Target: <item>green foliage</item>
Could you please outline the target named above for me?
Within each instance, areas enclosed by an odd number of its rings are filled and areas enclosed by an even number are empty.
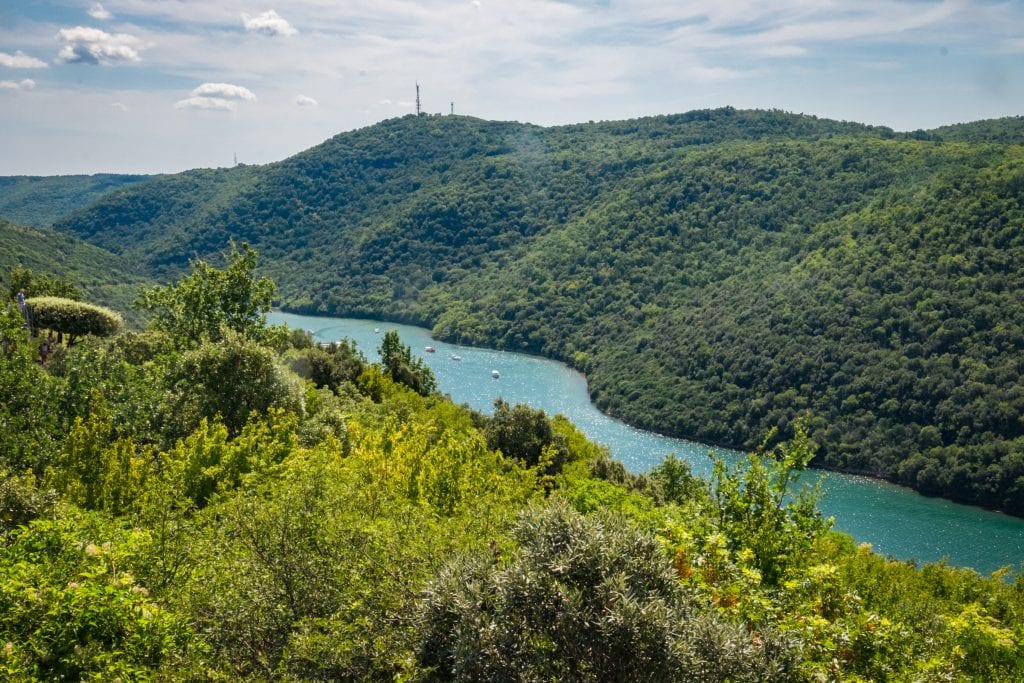
[[[141,284],[148,280],[137,274],[135,264],[70,235],[47,230],[38,230],[12,224],[0,219],[0,267],[2,288],[9,297],[5,296],[5,300],[12,300],[19,289],[24,288],[27,296],[56,296],[78,300],[89,300],[111,308],[127,315],[129,322],[134,324],[140,322],[138,316],[132,315],[130,306]]]
[[[165,379],[172,392],[163,406],[161,417],[166,421],[174,438],[181,437],[197,428],[202,419],[218,418],[232,435],[238,434],[253,414],[261,415],[274,406],[301,412],[304,390],[300,381],[279,365],[276,356],[269,349],[228,329],[219,341],[204,341],[194,348],[174,357]]]
[[[187,676],[189,652],[195,646],[184,620],[158,605],[125,567],[139,540],[139,532],[118,532],[100,519],[68,512],[53,520],[38,520],[7,535],[0,549],[0,640],[6,644],[0,650],[0,670],[6,680],[134,680],[158,677],[161,673]]]
[[[36,328],[59,331],[69,336],[68,345],[72,345],[77,337],[89,335],[98,336],[111,336],[123,326],[123,319],[120,314],[103,307],[59,297],[33,297],[26,300],[32,324]]]
[[[219,270],[200,260],[193,263],[191,273],[174,284],[145,290],[136,304],[152,314],[151,325],[175,339],[183,347],[195,346],[205,341],[218,342],[230,331],[262,341],[271,341],[274,331],[267,328],[264,315],[269,311],[275,287],[269,278],[254,276],[257,254],[247,244],[243,244],[241,252],[232,246],[231,251],[225,255],[226,269]]]
[[[53,451],[61,436],[60,424],[61,416],[49,408],[54,395],[55,383],[50,375],[36,363],[37,353],[28,340],[28,334],[24,327],[24,321],[15,306],[5,306],[0,311],[0,394],[3,398],[0,402],[0,468],[8,467],[17,472],[32,469],[40,473],[46,459]]]
[[[57,297],[75,300],[80,300],[82,296],[78,288],[71,282],[61,277],[33,274],[32,270],[17,263],[10,270],[5,278],[8,300],[13,300],[20,290],[24,290],[28,297]]]
[[[554,434],[549,418],[543,410],[531,408],[525,404],[510,405],[499,397],[494,403],[494,414],[485,424],[484,430],[490,448],[501,451],[506,457],[518,459],[530,467],[536,466],[544,456],[545,449],[552,447],[554,460],[549,467],[552,472],[557,474],[568,455],[568,449],[563,439]]]
[[[641,680],[893,680],[1016,681],[1024,678],[1024,579],[890,561],[828,529],[814,505],[815,492],[792,490],[797,475],[814,455],[801,419],[788,425],[796,436],[731,469],[720,463],[710,484],[695,479],[683,462],[670,457],[648,474],[630,474],[564,418],[500,402],[490,418],[395,380],[386,365],[369,365],[347,344],[319,349],[283,334],[225,330],[219,341],[188,342],[158,331],[86,340],[40,366],[16,309],[0,311],[0,678],[15,680]],[[396,335],[391,341],[392,361],[418,369]],[[320,386],[289,371],[289,365],[316,379]],[[941,444],[942,433],[921,437]]]
[[[0,469],[0,538],[20,526],[26,525],[35,519],[45,516],[53,510],[58,500],[56,491],[43,489],[37,486],[36,477],[30,472],[19,475]]]
[[[797,416],[818,415],[808,426],[819,445],[816,465],[883,476],[926,492],[1021,513],[1024,436],[1020,420],[1021,290],[1021,210],[1022,120],[1018,117],[911,134],[772,111],[722,109],[626,121],[548,128],[459,117],[405,117],[341,135],[294,157],[265,167],[192,172],[160,178],[117,193],[60,223],[59,228],[130,256],[151,273],[178,273],[192,257],[216,255],[234,238],[258,246],[280,287],[280,304],[303,312],[378,316],[432,326],[440,338],[544,354],[587,371],[591,393],[601,410],[656,431],[751,449],[774,426],[787,439]]]
[[[711,497],[718,510],[720,526],[736,549],[745,549],[752,553],[753,564],[767,585],[777,585],[782,578],[804,566],[816,541],[831,525],[831,520],[823,520],[817,508],[818,490],[805,487],[794,493],[789,487],[814,456],[814,448],[801,424],[797,424],[793,440],[767,452],[751,453],[747,461],[730,470],[721,459],[716,459],[711,482]]]
[[[677,503],[700,498],[708,493],[705,482],[692,474],[692,470],[687,462],[671,454],[651,470],[650,477],[660,488],[662,496],[667,501]]]
[[[436,391],[436,379],[429,367],[419,358],[413,358],[409,346],[402,343],[399,338],[397,331],[389,331],[384,334],[379,350],[382,365],[393,381],[407,386],[417,393],[424,396]]]
[[[311,380],[317,387],[326,387],[337,393],[345,383],[353,385],[368,365],[365,357],[350,339],[329,344],[306,348],[292,358],[289,363],[290,368],[301,376]]]
[[[658,541],[612,516],[583,517],[558,502],[523,514],[513,532],[520,546],[508,560],[483,555],[466,558],[450,566],[431,587],[421,619],[423,636],[418,648],[419,661],[431,671],[428,680],[719,681],[753,681],[792,680],[798,655],[786,642],[761,636],[756,647],[749,633],[719,621],[712,612],[702,611],[680,587]]]
[[[37,228],[47,228],[59,219],[94,202],[108,193],[146,180],[148,176],[134,175],[97,174],[93,175],[68,175],[44,177],[28,176],[14,176],[0,177],[0,215],[12,221]]]

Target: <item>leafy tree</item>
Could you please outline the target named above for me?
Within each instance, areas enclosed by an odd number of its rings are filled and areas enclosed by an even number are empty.
[[[20,289],[24,289],[27,297],[57,297],[74,300],[80,300],[82,295],[78,287],[66,279],[56,275],[36,274],[29,268],[19,264],[12,266],[6,277],[7,300],[13,300]]]
[[[789,488],[814,455],[814,447],[801,423],[797,423],[793,440],[767,452],[763,450],[749,455],[747,461],[730,470],[721,459],[716,459],[711,482],[711,494],[719,516],[719,524],[736,550],[745,549],[753,554],[754,564],[766,584],[775,585],[790,572],[805,565],[811,555],[812,545],[830,528],[831,520],[823,520],[817,508],[818,489],[804,487],[795,492]]]
[[[59,297],[32,297],[26,301],[33,327],[44,329],[51,329],[68,335],[67,345],[72,346],[78,337],[87,335],[100,336],[111,336],[123,326],[123,319],[118,313],[103,307]]]
[[[262,415],[271,407],[281,407],[300,412],[303,392],[301,380],[284,369],[270,349],[231,330],[227,330],[219,341],[205,340],[192,349],[172,357],[165,382],[171,390],[167,401],[160,409],[168,427],[168,436],[179,438],[194,431],[203,419],[218,419],[232,436],[238,434],[253,414]]]
[[[510,405],[499,397],[494,403],[494,415],[485,424],[484,430],[490,448],[501,451],[506,457],[518,459],[531,468],[538,465],[545,456],[545,449],[551,449],[546,468],[552,473],[558,473],[568,456],[568,450],[564,439],[554,433],[549,419],[543,410],[530,408],[527,404]]]
[[[225,256],[226,268],[220,271],[201,260],[192,263],[192,273],[173,284],[146,289],[136,304],[152,314],[151,326],[166,333],[186,347],[195,346],[205,341],[217,342],[223,339],[227,330],[262,341],[270,341],[272,334],[265,324],[265,315],[270,309],[275,287],[270,278],[253,276],[258,254],[245,243],[240,251],[233,246]]]
[[[389,331],[384,334],[379,350],[382,365],[393,381],[407,386],[420,395],[426,396],[436,391],[436,379],[429,367],[419,358],[413,358],[410,347],[402,343],[396,331]]]
[[[348,383],[354,384],[367,365],[366,359],[352,340],[343,340],[334,343],[307,348],[298,353],[290,363],[290,367],[301,376],[311,379],[318,387],[327,387],[337,393],[343,384]]]

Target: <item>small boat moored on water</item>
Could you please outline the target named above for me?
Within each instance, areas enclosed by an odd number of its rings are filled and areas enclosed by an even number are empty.
[[[492,378],[497,379],[500,377],[500,373],[497,369],[493,369],[491,373]]]
[[[433,353],[437,350],[434,347],[427,345],[424,350],[429,353]]]
[[[450,357],[453,360],[457,361],[461,361],[462,357],[460,355],[452,353]]]

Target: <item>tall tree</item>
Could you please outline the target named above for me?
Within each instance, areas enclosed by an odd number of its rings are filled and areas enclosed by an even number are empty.
[[[390,331],[385,334],[379,349],[382,364],[393,380],[409,387],[421,395],[428,395],[436,390],[436,379],[432,371],[423,363],[422,359],[412,357],[411,350],[408,346],[401,342],[397,331]]]
[[[146,289],[135,304],[153,314],[151,325],[173,337],[181,346],[192,347],[206,340],[215,342],[224,339],[225,330],[232,330],[247,337],[262,341],[269,341],[270,331],[266,324],[265,314],[269,311],[276,287],[271,279],[254,275],[258,253],[243,242],[241,250],[232,245],[230,252],[225,254],[227,268],[220,270],[201,260],[193,262],[191,274],[174,284]]]

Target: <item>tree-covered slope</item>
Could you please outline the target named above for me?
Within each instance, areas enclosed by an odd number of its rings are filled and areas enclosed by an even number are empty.
[[[1020,257],[1022,149],[1014,143],[1024,123],[1012,118],[915,135],[782,113],[725,109],[638,120],[548,128],[454,117],[406,117],[342,135],[275,165],[165,177],[115,194],[57,225],[163,273],[183,267],[191,256],[221,251],[230,238],[258,246],[280,287],[282,305],[305,312],[380,316],[428,324],[442,337],[559,357],[588,372],[595,401],[604,410],[658,431],[748,447],[773,425],[785,436],[795,417],[809,412],[820,448],[817,464],[875,474],[952,498],[1024,513],[1024,445],[1021,441],[1020,336]]]
[[[0,176],[0,216],[16,223],[39,228],[48,227],[61,218],[74,211],[90,204],[106,193],[144,181],[150,177],[141,175],[98,174],[94,175],[42,176]]]
[[[782,683],[897,681],[1017,682],[1024,676],[1024,580],[1005,567],[986,578],[969,569],[891,561],[831,529],[816,506],[816,491],[797,482],[814,448],[799,426],[792,440],[729,466],[718,460],[708,481],[693,476],[685,462],[670,456],[647,474],[633,475],[563,418],[498,401],[491,416],[455,404],[418,381],[430,376],[393,331],[382,339],[380,364],[371,363],[349,342],[317,346],[309,334],[265,325],[274,283],[253,276],[254,252],[233,250],[223,271],[202,262],[177,283],[147,291],[154,328],[56,346],[43,363],[16,310],[0,310],[0,597],[0,667],[9,681],[495,681]]]
[[[16,225],[0,219],[0,273],[8,273],[16,267],[26,268],[38,274],[55,275],[78,286],[86,297],[125,313],[134,321],[139,317],[131,315],[131,305],[138,294],[140,285],[150,282],[149,278],[139,274],[129,261],[68,234]],[[30,297],[38,293],[26,292]]]

